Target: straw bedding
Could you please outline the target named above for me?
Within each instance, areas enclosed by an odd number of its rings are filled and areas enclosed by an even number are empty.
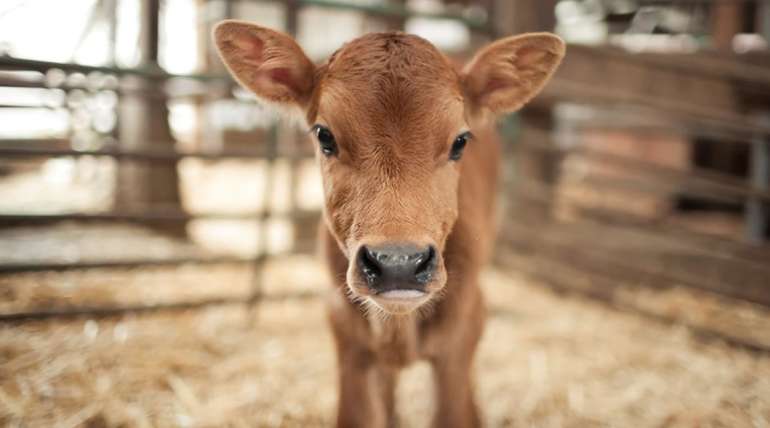
[[[263,302],[257,309],[234,305],[180,313],[158,313],[99,320],[60,320],[0,326],[0,424],[7,426],[44,427],[203,427],[240,426],[293,427],[327,426],[332,423],[335,403],[335,363],[321,297],[302,300],[274,300]],[[706,342],[693,338],[686,328],[666,325],[577,298],[555,295],[530,282],[489,270],[482,279],[492,311],[477,359],[478,395],[488,426],[590,427],[595,426],[650,427],[761,427],[770,425],[770,356],[733,348],[718,342]],[[398,408],[403,427],[428,426],[432,404],[429,366],[418,365],[404,372],[400,380]],[[318,289],[323,281],[318,265],[308,258],[289,258],[271,267],[266,274],[270,292],[307,287]],[[58,275],[87,288],[109,278],[139,276],[143,281],[174,278],[167,272],[96,271]],[[199,273],[201,283],[225,290],[245,273],[222,267]],[[55,280],[38,273],[5,278],[6,283],[46,284],[55,288]],[[196,275],[189,270],[181,281],[191,287]]]

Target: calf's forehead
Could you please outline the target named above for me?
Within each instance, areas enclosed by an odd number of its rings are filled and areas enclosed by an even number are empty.
[[[462,103],[458,74],[446,57],[427,41],[416,36],[399,33],[379,33],[365,36],[350,42],[334,54],[322,69],[318,80],[317,91],[318,113],[329,121],[333,115],[339,120],[358,122],[365,121],[367,125],[374,127],[405,127],[444,120],[457,120],[458,108]],[[374,129],[380,132],[390,131],[387,129]],[[459,120],[463,116],[460,109]]]
[[[327,65],[326,76],[340,78],[369,78],[371,72],[381,72],[386,71],[398,76],[417,78],[424,77],[428,80],[446,77],[453,73],[453,67],[446,57],[434,46],[426,40],[414,35],[396,32],[388,33],[371,33],[356,39],[344,45],[329,58]]]

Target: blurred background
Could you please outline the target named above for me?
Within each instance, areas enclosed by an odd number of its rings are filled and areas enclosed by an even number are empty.
[[[33,427],[274,426],[330,426],[336,399],[335,363],[322,305],[329,281],[313,254],[322,200],[319,175],[305,129],[284,121],[232,81],[214,52],[209,34],[213,24],[228,17],[247,20],[292,34],[313,60],[321,61],[348,40],[370,31],[401,30],[423,36],[460,62],[494,38],[529,31],[555,31],[570,44],[564,64],[542,95],[518,113],[499,122],[505,145],[499,238],[494,263],[481,278],[491,312],[477,361],[478,397],[488,426],[770,426],[770,0],[737,0],[5,0],[0,3],[0,425]],[[427,426],[432,406],[428,366],[418,365],[401,376],[398,405],[403,426]]]

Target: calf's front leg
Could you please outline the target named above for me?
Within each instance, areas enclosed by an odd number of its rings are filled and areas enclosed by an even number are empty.
[[[433,428],[471,428],[481,426],[480,416],[473,396],[474,392],[472,373],[472,358],[440,358],[432,361],[437,400],[437,407],[433,422]]]
[[[362,427],[385,428],[393,418],[394,410],[394,391],[396,371],[379,364],[373,350],[366,345],[370,342],[368,323],[342,294],[338,293],[331,296],[328,315],[335,341],[338,364],[339,388],[337,415],[337,427]]]
[[[433,422],[434,428],[469,428],[481,426],[481,418],[474,397],[473,362],[474,355],[482,334],[486,313],[484,303],[477,287],[462,300],[458,306],[449,307],[454,310],[447,311],[432,332],[435,346],[430,356],[433,371],[437,401],[437,406]]]
[[[381,390],[381,374],[372,355],[366,351],[358,349],[338,349],[339,361],[339,398],[337,414],[337,428],[351,428],[364,427],[383,428],[387,427],[388,409]]]

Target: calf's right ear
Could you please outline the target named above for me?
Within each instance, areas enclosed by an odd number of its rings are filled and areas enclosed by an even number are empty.
[[[307,107],[313,91],[315,67],[295,41],[288,35],[250,23],[236,20],[228,20],[215,25],[213,32],[214,41],[220,56],[230,72],[240,84],[264,100],[290,106]]]

